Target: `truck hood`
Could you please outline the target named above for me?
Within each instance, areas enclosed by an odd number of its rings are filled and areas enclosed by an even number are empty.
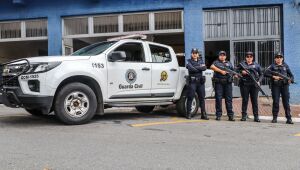
[[[43,57],[39,57],[25,58],[29,60],[29,62],[51,62],[64,61],[68,61],[83,60],[87,60],[91,57],[89,56],[41,56]]]

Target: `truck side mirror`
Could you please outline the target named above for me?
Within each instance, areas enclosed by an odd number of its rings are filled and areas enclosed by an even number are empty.
[[[115,51],[111,53],[108,55],[108,61],[112,62],[119,61],[125,61],[126,57],[126,53],[123,51]]]

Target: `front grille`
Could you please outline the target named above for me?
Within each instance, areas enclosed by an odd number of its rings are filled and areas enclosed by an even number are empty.
[[[19,87],[19,84],[18,77],[10,76],[3,76],[2,79],[3,84],[4,82],[3,86],[10,87]]]
[[[4,66],[0,65],[0,84],[2,84],[2,79],[3,67]],[[1,87],[0,86],[0,88],[1,88]]]

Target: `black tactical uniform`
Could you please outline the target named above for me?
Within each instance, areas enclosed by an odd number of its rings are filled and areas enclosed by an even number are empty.
[[[242,97],[242,116],[241,121],[246,121],[247,115],[247,109],[249,98],[249,94],[251,100],[253,113],[255,122],[260,122],[258,115],[258,93],[259,91],[257,87],[256,88],[256,83],[251,79],[249,75],[244,75],[242,74],[242,76],[239,83],[241,95]],[[237,67],[237,72],[243,73],[242,72],[244,70],[242,66],[240,65],[242,65],[252,74],[256,81],[259,81],[263,76],[263,74],[261,68],[259,64],[253,61],[250,65],[246,61],[242,61]],[[250,55],[253,57],[253,53],[251,52],[247,52],[245,56]]]
[[[1,105],[3,101],[2,94],[2,85],[1,87],[2,81],[2,77],[3,67],[0,62],[0,103]]]
[[[290,113],[291,112],[289,102],[290,95],[289,92],[289,83],[288,81],[283,79],[281,80],[276,80],[271,77],[275,75],[273,74],[268,70],[270,70],[274,72],[278,72],[286,76],[290,77],[293,82],[294,78],[294,77],[288,65],[284,62],[283,61],[282,65],[279,65],[275,63],[269,66],[265,72],[265,76],[270,78],[270,85],[272,93],[273,103],[272,114],[273,112],[273,118],[272,123],[276,123],[279,110],[279,106],[280,96],[281,94],[283,106],[285,111],[285,115],[287,119],[287,124],[293,124],[292,119],[292,117]],[[282,53],[277,53],[275,57],[283,57]]]
[[[222,74],[218,72],[214,72],[214,74],[212,80],[214,85],[215,91],[215,98],[216,116],[216,120],[220,120],[220,119],[222,115],[222,100],[223,96],[225,98],[225,102],[227,113],[228,116],[230,121],[234,121],[234,114],[232,104],[232,86],[233,78],[230,74],[222,75]],[[216,60],[213,64],[213,65],[218,66],[225,67],[229,69],[234,70],[233,66],[230,61],[221,62],[220,60]],[[223,54],[227,55],[225,51],[220,51],[219,55]]]
[[[206,70],[207,68],[204,62],[201,57],[201,55],[198,50],[199,49],[192,49],[192,53],[198,53],[200,58],[196,61],[190,58],[187,62],[186,68],[188,69],[189,75],[189,81],[187,99],[187,113],[186,117],[189,119],[193,116],[191,112],[192,102],[195,96],[195,92],[197,93],[201,110],[201,119],[209,120],[208,119],[206,114],[205,103],[205,76],[202,75],[202,72]]]

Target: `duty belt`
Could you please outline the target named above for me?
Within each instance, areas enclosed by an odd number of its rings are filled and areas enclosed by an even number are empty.
[[[249,86],[254,85],[256,84],[252,81],[250,81],[246,80],[248,81],[242,80],[241,79],[240,84],[242,85]]]
[[[201,77],[190,76],[191,81],[199,81],[203,78]]]
[[[277,86],[281,86],[289,84],[288,83],[288,81],[286,80],[274,80],[270,83]]]
[[[194,82],[202,84],[204,84],[206,80],[205,76],[189,76],[189,78],[190,82]]]
[[[212,78],[212,81],[215,83],[219,83],[224,84],[229,83],[227,77],[226,79],[220,78]]]

